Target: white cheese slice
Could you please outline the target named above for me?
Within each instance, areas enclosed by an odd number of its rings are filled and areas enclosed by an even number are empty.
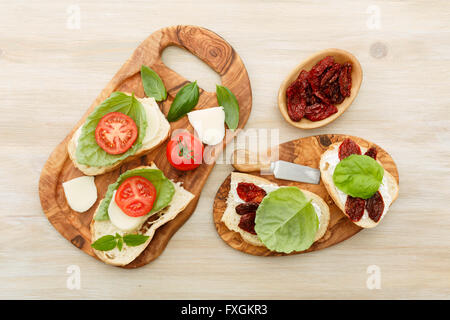
[[[97,198],[97,189],[94,180],[94,176],[82,176],[65,182],[62,184],[67,201],[70,207],[75,211],[80,212],[84,212],[88,210],[96,202]]]
[[[157,135],[160,125],[160,121],[158,116],[158,112],[160,112],[159,107],[155,100],[156,99],[150,98],[152,99],[146,99],[146,103],[142,103],[146,111],[147,125],[148,123],[146,131],[142,144],[145,145],[150,142]],[[142,99],[141,102],[143,102]]]
[[[225,120],[225,113],[223,107],[219,106],[220,107],[216,107],[193,111],[188,113],[188,118],[191,124],[194,128],[198,136],[202,142],[208,145],[215,145],[221,142],[225,135],[225,128],[224,124]]]
[[[108,213],[111,223],[116,227],[121,230],[126,232],[135,230],[141,227],[141,225],[145,222],[148,217],[148,215],[143,216],[139,217],[131,217],[125,214],[118,206],[115,201],[115,196],[117,191],[114,191],[110,204],[108,208]]]

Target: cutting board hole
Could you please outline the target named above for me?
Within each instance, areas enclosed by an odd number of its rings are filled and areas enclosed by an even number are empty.
[[[170,46],[165,49],[162,54],[162,60],[166,66],[175,71],[182,76],[190,81],[194,81],[197,80],[199,87],[209,92],[215,92],[216,88],[216,84],[221,84],[220,76],[205,63],[200,59],[186,50],[175,46]]]

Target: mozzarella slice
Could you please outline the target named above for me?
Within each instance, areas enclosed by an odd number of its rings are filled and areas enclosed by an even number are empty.
[[[194,128],[197,134],[202,142],[208,145],[215,145],[221,142],[225,135],[225,129],[224,125],[225,119],[225,115],[223,107],[219,106],[221,107],[216,107],[193,111],[188,113],[188,118],[191,124]]]
[[[111,223],[119,229],[126,232],[135,230],[141,227],[141,225],[145,222],[149,215],[147,215],[140,217],[131,217],[125,214],[118,206],[115,201],[115,196],[117,191],[114,191],[110,204],[108,208],[108,213]]]
[[[97,189],[94,180],[94,176],[82,176],[65,182],[62,184],[67,201],[70,207],[75,211],[80,212],[84,212],[88,210],[96,202],[97,198]]]
[[[146,133],[144,137],[143,142],[144,145],[149,142],[157,135],[159,128],[160,122],[159,124],[159,119],[158,115],[159,107],[155,100],[152,98],[148,98],[147,103],[143,103],[143,105],[146,111],[147,124],[148,124],[146,131]]]

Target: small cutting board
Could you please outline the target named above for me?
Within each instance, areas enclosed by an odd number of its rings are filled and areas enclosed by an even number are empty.
[[[319,168],[320,156],[331,144],[342,141],[346,138],[350,138],[363,147],[368,148],[372,146],[376,146],[378,151],[377,159],[382,163],[383,167],[395,177],[399,182],[399,176],[396,165],[388,153],[378,146],[361,138],[346,135],[336,134],[321,135],[306,137],[280,144],[278,148],[279,155],[279,159],[315,168]],[[279,180],[270,175],[260,175],[258,171],[250,174],[262,177],[283,186],[297,186],[315,193],[324,199],[329,206],[330,210],[330,223],[324,236],[313,244],[308,250],[290,253],[290,255],[320,250],[331,246],[341,242],[351,237],[363,229],[350,221],[334,203],[327,191],[322,181],[317,185],[284,180]],[[239,233],[229,230],[221,220],[223,214],[227,206],[227,200],[230,188],[231,175],[229,175],[222,184],[216,194],[213,209],[214,221],[217,231],[220,236],[228,245],[237,250],[250,254],[260,256],[281,256],[287,254],[270,251],[265,246],[255,246],[243,241]]]
[[[184,172],[173,169],[167,160],[165,150],[167,141],[147,155],[125,164],[116,170],[96,177],[95,181],[98,191],[98,200],[90,210],[84,213],[78,213],[70,209],[66,201],[61,183],[83,175],[75,168],[68,155],[67,144],[72,135],[85,120],[90,112],[114,91],[134,92],[137,97],[145,97],[141,80],[140,71],[142,65],[148,66],[157,72],[163,81],[168,92],[168,99],[160,104],[161,109],[166,116],[177,92],[189,81],[162,63],[161,54],[167,46],[177,46],[185,49],[205,62],[220,75],[222,84],[227,87],[236,95],[240,108],[240,116],[238,128],[243,128],[249,117],[252,104],[252,96],[250,83],[246,69],[240,57],[224,39],[210,30],[195,26],[173,26],[158,30],[142,42],[103,90],[87,111],[83,117],[51,154],[42,171],[39,183],[39,193],[42,207],[51,224],[68,240],[78,248],[91,256],[95,256],[91,248],[91,237],[89,226],[96,208],[106,192],[108,185],[114,182],[121,173],[138,166],[147,165],[152,161],[172,180],[183,183],[183,187],[196,196],[185,210],[174,219],[157,230],[151,242],[142,254],[125,268],[135,268],[145,265],[160,255],[173,235],[186,221],[195,209],[203,187],[215,163],[202,165],[193,171]],[[200,97],[196,110],[217,106],[216,94],[200,89]],[[194,132],[186,116],[178,121],[171,123],[171,129],[187,129]],[[216,147],[211,159],[215,160],[233,136],[227,134],[227,141]]]

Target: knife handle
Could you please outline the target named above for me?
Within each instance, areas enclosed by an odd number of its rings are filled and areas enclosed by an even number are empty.
[[[264,162],[260,162],[257,154],[251,153],[247,150],[243,149],[238,149],[233,152],[232,161],[232,165],[237,171],[244,172],[265,171],[270,169],[270,161]]]

